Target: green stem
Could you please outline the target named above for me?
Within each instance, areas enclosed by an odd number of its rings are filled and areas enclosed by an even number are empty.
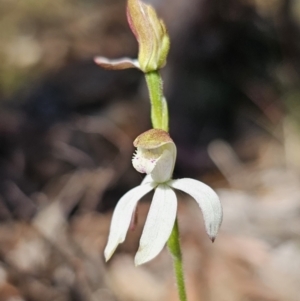
[[[166,103],[163,98],[163,83],[159,71],[152,71],[144,74],[145,76],[149,92],[150,99],[151,103],[151,117],[153,128],[160,129],[164,129],[162,130],[168,131],[168,116]]]
[[[177,285],[178,292],[180,301],[187,301],[186,289],[185,286],[183,268],[182,260],[182,256],[179,238],[179,230],[178,226],[177,217],[171,234],[171,235],[168,240],[168,247],[173,257],[173,262],[175,273]]]
[[[145,74],[145,75],[150,97],[151,105],[151,117],[153,128],[162,129],[168,132],[168,119],[169,121],[168,113],[168,109],[167,102],[163,95],[163,83],[160,75],[158,71],[153,71]],[[177,219],[176,220],[172,232],[168,240],[168,247],[173,258],[173,262],[175,274],[179,296],[180,301],[187,301],[186,290],[184,281],[184,277],[182,259],[180,243],[179,238],[179,231]]]

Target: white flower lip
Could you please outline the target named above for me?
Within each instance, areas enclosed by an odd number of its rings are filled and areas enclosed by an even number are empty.
[[[132,163],[134,167],[138,172],[143,173],[150,174],[153,170],[160,157],[160,154],[148,150],[140,149],[142,148],[137,148],[137,150],[134,155],[132,159]]]

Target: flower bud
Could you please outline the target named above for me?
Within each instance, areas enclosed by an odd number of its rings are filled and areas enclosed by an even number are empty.
[[[138,60],[135,59],[125,58],[110,60],[104,57],[99,56],[94,59],[97,64],[103,68],[113,70],[120,70],[130,68],[137,68],[146,73],[160,69],[166,64],[166,58],[168,54],[170,46],[170,40],[164,22],[158,18],[156,13],[152,6],[146,4],[139,0],[128,0],[127,9],[127,17],[129,25],[139,44],[139,49]]]
[[[138,59],[141,71],[148,72],[157,70],[164,66],[166,62],[166,58],[169,51],[170,43],[169,37],[164,22],[158,18],[156,13],[152,6],[145,4],[139,0],[128,0],[127,11],[127,16],[130,27],[136,38],[139,44],[139,50]]]

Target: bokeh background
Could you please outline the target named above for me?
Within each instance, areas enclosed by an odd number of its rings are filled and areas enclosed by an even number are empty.
[[[135,70],[108,72],[97,67],[92,59],[96,54],[113,58],[137,55],[137,44],[127,24],[125,13],[126,0],[0,0],[0,301],[145,301],[178,301],[170,256],[166,250],[148,264],[134,268],[133,259],[151,199],[151,194],[140,203],[137,229],[131,231],[110,262],[104,263],[103,250],[106,243],[112,211],[119,198],[129,189],[139,184],[143,177],[131,167],[132,141],[137,135],[150,128],[148,95],[142,74]],[[206,237],[201,213],[195,202],[179,192],[179,222],[189,301],[300,301],[300,33],[300,0],[149,0],[166,23],[170,33],[172,44],[167,66],[162,71],[171,116],[171,134],[178,147],[178,158],[174,177],[194,177],[212,186],[219,193],[224,209],[224,223],[214,244]]]

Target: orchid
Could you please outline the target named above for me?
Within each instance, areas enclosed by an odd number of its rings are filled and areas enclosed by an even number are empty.
[[[135,138],[134,145],[137,149],[132,160],[133,165],[136,170],[147,175],[141,184],[127,192],[119,201],[113,214],[108,241],[105,251],[105,255],[106,261],[110,259],[119,244],[124,242],[138,203],[141,198],[152,190],[155,190],[153,198],[141,237],[139,248],[135,257],[135,264],[138,265],[148,262],[160,253],[170,236],[176,219],[177,211],[177,200],[174,189],[180,190],[188,194],[195,199],[201,209],[203,214],[206,232],[212,241],[214,241],[222,221],[222,209],[221,204],[217,195],[209,186],[197,180],[186,178],[175,180],[171,180],[176,158],[176,146],[168,133],[160,129],[152,129]]]
[[[157,15],[152,6],[144,3],[140,0],[127,0],[127,18],[129,25],[139,44],[139,51],[137,59],[124,58],[111,60],[101,56],[95,57],[95,61],[100,67],[113,70],[132,68],[139,68],[144,74],[148,89],[151,107],[151,119],[153,128],[137,137],[133,145],[137,148],[132,160],[132,164],[137,171],[147,175],[140,185],[130,190],[119,200],[112,217],[111,225],[107,244],[104,251],[105,259],[109,260],[120,243],[124,242],[128,230],[136,220],[138,200],[154,189],[154,195],[140,240],[139,248],[135,257],[135,264],[139,265],[148,262],[160,253],[166,243],[172,256],[179,297],[180,301],[187,301],[187,297],[183,272],[182,255],[179,237],[180,237],[177,216],[177,198],[174,190],[180,190],[188,194],[195,199],[202,211],[206,231],[211,240],[214,241],[222,221],[222,206],[216,193],[207,185],[197,180],[186,178],[173,181],[172,176],[175,164],[177,151],[176,146],[168,134],[169,124],[168,104],[163,92],[163,82],[159,71],[165,65],[170,46],[170,40],[164,22]]]

